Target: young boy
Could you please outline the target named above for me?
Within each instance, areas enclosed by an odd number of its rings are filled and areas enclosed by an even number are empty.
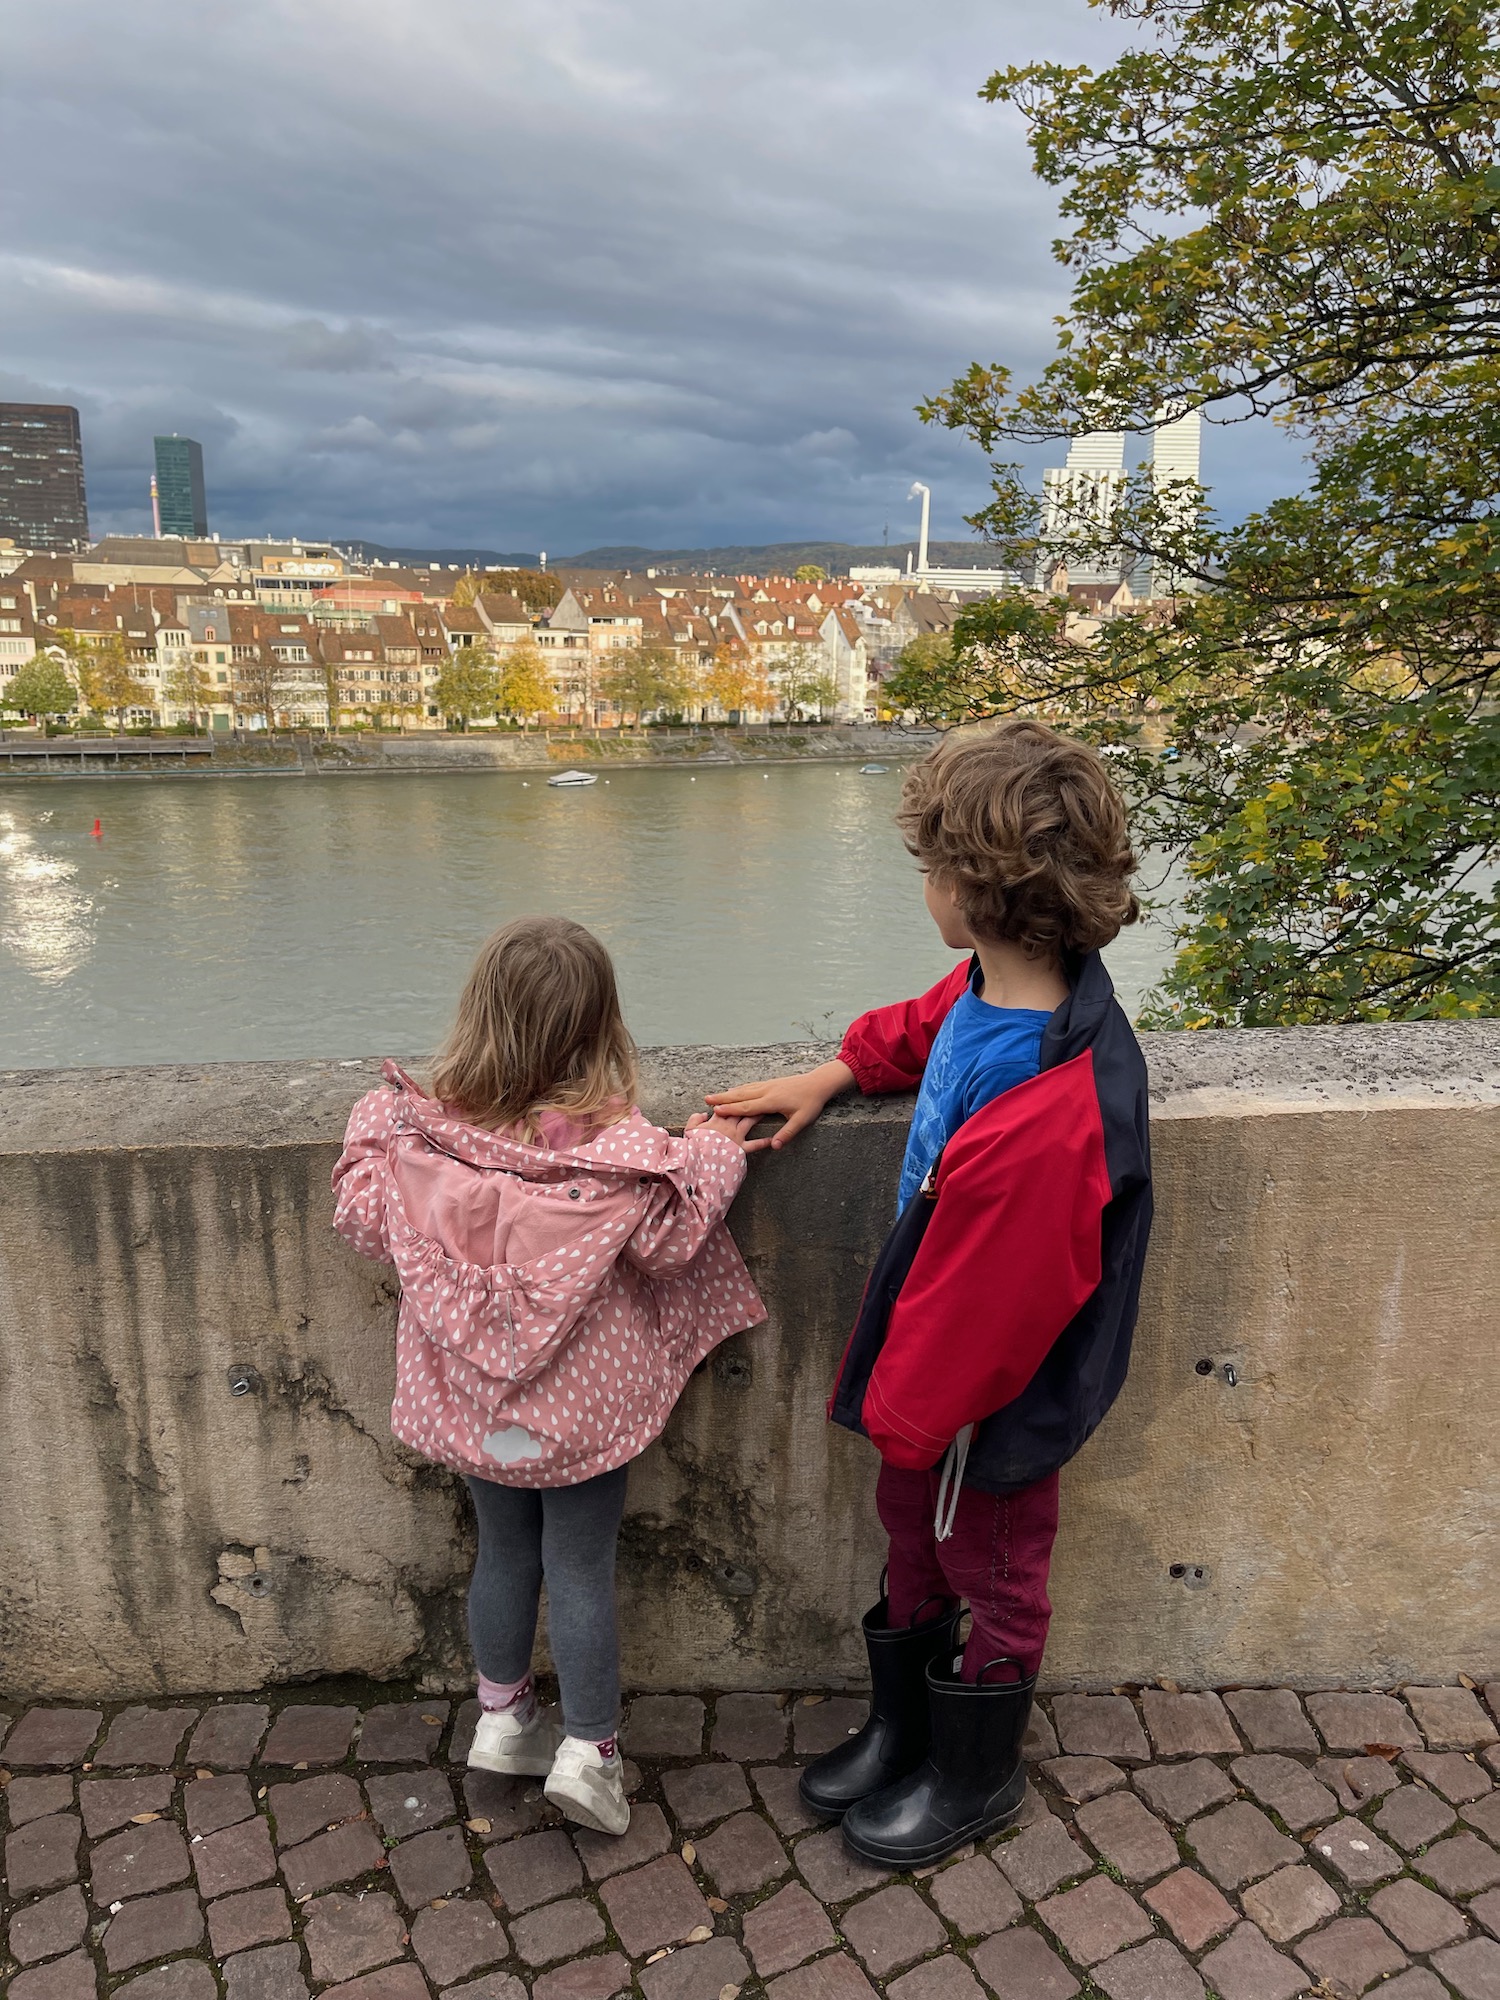
[[[1025,1792],[1021,1746],[1050,1619],[1046,1577],[1057,1525],[1058,1475],[1113,1403],[1126,1374],[1151,1214],[1146,1067],[1098,953],[1139,911],[1129,883],[1136,866],[1123,810],[1102,762],[1092,751],[1031,720],[1014,720],[979,738],[949,739],[907,775],[898,821],[944,943],[971,956],[921,999],[868,1012],[848,1029],[838,1059],[806,1073],[739,1086],[707,1100],[724,1116],[784,1116],[776,1136],[749,1145],[782,1148],[840,1092],[919,1090],[900,1185],[897,1222],[876,1262],[830,1403],[831,1419],[870,1436],[882,1455],[876,1506],[890,1541],[887,1594],[863,1621],[873,1688],[871,1718],[860,1734],[804,1770],[802,1795],[861,1858],[897,1869],[923,1866],[1009,1823]],[[971,1633],[957,1661],[960,1599],[970,1605]]]

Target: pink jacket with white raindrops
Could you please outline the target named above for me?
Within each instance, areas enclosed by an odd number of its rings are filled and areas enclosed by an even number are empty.
[[[745,1155],[722,1135],[698,1129],[678,1139],[649,1123],[638,1110],[581,1141],[564,1125],[562,1151],[468,1124],[425,1095],[393,1064],[384,1065],[391,1088],[371,1090],[353,1109],[334,1176],[335,1227],[362,1256],[395,1264],[401,1285],[392,1427],[397,1437],[431,1460],[511,1486],[571,1486],[630,1461],[658,1435],[694,1367],[724,1339],[765,1319],[766,1311],[723,1220],[745,1174]]]

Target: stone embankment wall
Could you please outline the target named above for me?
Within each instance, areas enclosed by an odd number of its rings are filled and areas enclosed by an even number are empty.
[[[1123,1399],[1067,1474],[1047,1679],[1084,1688],[1141,1680],[1357,1685],[1500,1671],[1500,1434],[1495,1415],[1500,1023],[1150,1037],[1159,1206],[1134,1368]],[[470,1533],[462,1488],[393,1445],[387,1430],[395,1298],[391,1274],[351,1256],[331,1232],[328,1178],[350,1101],[376,1077],[373,1065],[328,1063],[15,1074],[0,1079],[0,1321],[0,1692],[67,1697],[224,1690],[350,1670],[441,1683],[464,1677],[461,1607]],[[771,1307],[770,1324],[721,1348],[634,1474],[622,1561],[626,1675],[637,1686],[779,1686],[859,1677],[858,1623],[881,1564],[868,1446],[823,1424],[823,1398],[891,1202],[909,1105],[889,1100],[842,1105],[784,1155],[757,1158],[732,1222]],[[647,1106],[679,1122],[711,1083],[809,1056],[810,1050],[657,1052],[648,1065]]]
[[[32,732],[0,731],[0,784],[119,777],[269,777],[554,771],[570,767],[597,768],[870,760],[903,762],[920,755],[938,740],[936,732],[896,725],[795,726],[781,727],[612,730],[591,733],[481,729],[455,734],[421,731],[399,734],[354,732],[328,736],[245,735],[236,740],[171,738],[86,741],[64,737],[49,740],[45,757],[34,753],[44,741]]]

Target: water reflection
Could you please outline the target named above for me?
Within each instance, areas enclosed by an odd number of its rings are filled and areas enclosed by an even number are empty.
[[[0,947],[34,979],[52,985],[64,980],[85,958],[89,949],[92,900],[74,887],[77,866],[43,849],[39,839],[53,815],[37,813],[35,831],[17,814],[0,810]]]
[[[585,791],[555,791],[508,775],[11,785],[0,811],[0,1065],[31,1066],[422,1052],[439,1037],[477,943],[500,920],[529,911],[561,910],[596,928],[616,955],[628,1016],[641,1042],[755,1043],[836,1031],[858,1009],[921,990],[952,964],[924,913],[913,867],[892,824],[901,773],[867,776],[848,766],[623,772]],[[1123,998],[1133,1006],[1166,955],[1159,924],[1126,933],[1109,955]],[[103,842],[87,838],[95,814],[103,818]]]

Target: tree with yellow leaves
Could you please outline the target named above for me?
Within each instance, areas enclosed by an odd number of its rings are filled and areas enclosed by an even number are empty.
[[[121,635],[112,632],[96,642],[84,641],[73,631],[61,631],[55,636],[74,665],[85,707],[95,713],[114,715],[117,727],[123,729],[126,709],[154,707],[155,692],[136,676],[130,664]]]
[[[496,664],[497,712],[520,722],[524,731],[531,720],[553,713],[557,705],[557,692],[535,639],[526,638],[500,652]]]
[[[720,644],[702,681],[703,697],[729,716],[738,715],[743,719],[748,712],[765,713],[773,706],[775,698],[767,677],[745,648],[726,641]]]

